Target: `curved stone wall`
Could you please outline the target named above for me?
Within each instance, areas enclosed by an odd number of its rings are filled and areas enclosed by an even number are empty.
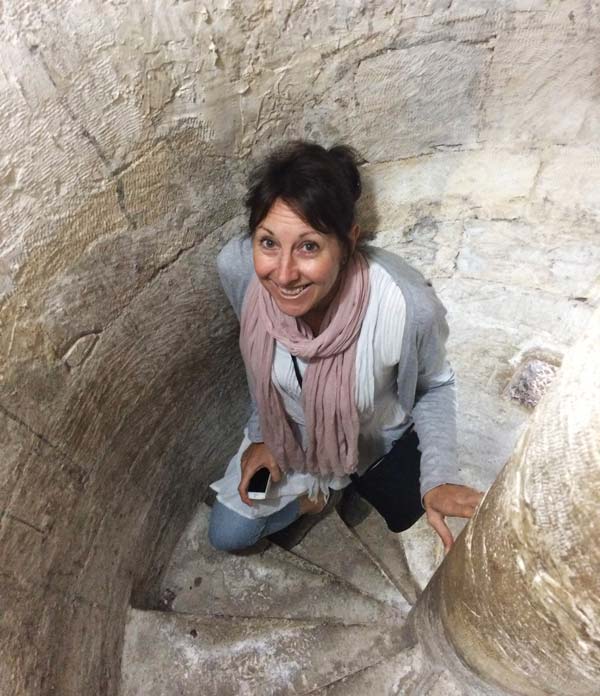
[[[511,376],[511,361],[532,347],[560,351],[574,340],[598,296],[596,236],[600,182],[595,138],[600,121],[597,74],[599,9],[594,1],[511,0],[492,9],[484,1],[362,2],[123,2],[10,0],[0,6],[0,203],[2,214],[0,245],[0,559],[0,693],[15,694],[116,694],[123,627],[127,604],[154,605],[158,577],[187,519],[236,444],[245,413],[244,377],[237,355],[235,321],[216,282],[213,259],[222,242],[244,227],[242,200],[248,164],[282,138],[309,137],[326,144],[341,140],[358,147],[364,158],[363,226],[431,276],[451,312],[453,359],[463,383],[463,466],[469,478],[485,486],[494,470],[477,468],[482,458],[499,466],[515,440],[508,436],[526,415],[499,395]]]

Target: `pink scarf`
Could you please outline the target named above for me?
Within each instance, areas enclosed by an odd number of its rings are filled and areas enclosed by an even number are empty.
[[[327,310],[318,336],[313,337],[311,330],[302,320],[283,314],[268,292],[254,276],[248,288],[242,308],[240,346],[258,408],[263,438],[282,470],[326,475],[333,474],[339,476],[355,471],[358,463],[358,444],[359,422],[355,396],[356,360],[357,341],[367,307],[370,292],[368,264],[362,254],[355,252],[342,272],[340,288]],[[271,379],[272,365],[276,339],[292,353],[309,361],[303,380],[302,400],[309,445],[305,453],[295,436],[282,403],[281,398]]]

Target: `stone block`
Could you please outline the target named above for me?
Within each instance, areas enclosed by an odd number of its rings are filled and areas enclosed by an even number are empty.
[[[596,230],[584,227],[574,230],[571,225],[543,224],[532,224],[516,221],[499,221],[467,220],[464,224],[464,236],[456,262],[457,274],[486,282],[503,283],[513,288],[524,287],[564,297],[587,297],[589,289],[598,276],[600,265],[600,236]]]
[[[362,168],[369,182],[367,191],[360,203],[361,221],[365,230],[394,230],[416,225],[421,221],[431,219],[442,222],[471,217],[475,211],[481,217],[513,217],[522,213],[525,201],[531,192],[539,165],[539,157],[534,154],[523,154],[488,149],[459,152],[447,152],[390,163],[366,165]]]
[[[554,150],[546,157],[533,194],[533,200],[539,204],[547,202],[559,208],[567,223],[573,225],[572,218],[583,217],[588,229],[590,222],[596,225],[593,245],[598,246],[597,222],[600,215],[600,173],[598,165],[598,152],[595,148],[581,147],[568,147]]]
[[[513,32],[501,32],[496,41],[484,106],[484,122],[480,138],[498,143],[505,141],[520,142],[529,147],[542,146],[546,143],[573,144],[578,141],[588,120],[600,113],[600,104],[596,77],[598,48],[596,38],[572,23],[566,15],[561,22],[545,27],[542,20]],[[572,8],[574,13],[582,17],[578,8]]]
[[[375,246],[387,248],[399,255],[411,265],[420,271],[427,279],[452,276],[455,270],[456,259],[461,249],[461,244],[464,230],[462,222],[458,221],[447,222],[439,221],[434,216],[423,216],[411,224],[393,229],[378,232],[374,241]]]
[[[353,71],[340,82],[331,97],[346,102],[348,108],[337,115],[338,137],[354,145],[370,164],[412,157],[433,151],[437,146],[457,146],[466,147],[476,142],[479,104],[482,97],[483,69],[487,60],[488,50],[484,45],[461,44],[450,41],[440,41],[429,44],[426,38],[404,48],[377,52],[371,57],[365,56]]]

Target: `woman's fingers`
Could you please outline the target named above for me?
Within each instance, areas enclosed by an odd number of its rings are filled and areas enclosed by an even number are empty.
[[[250,480],[254,474],[261,466],[257,460],[253,460],[251,456],[247,456],[248,450],[246,450],[242,456],[241,463],[241,477],[238,489],[239,494],[242,501],[249,506],[253,506],[253,502],[248,496],[248,488]]]
[[[254,472],[253,472],[248,469],[243,469],[242,473],[242,477],[239,484],[238,489],[239,494],[242,501],[249,506],[253,506],[253,502],[251,500],[248,496],[248,488],[249,482]]]
[[[443,484],[427,492],[424,497],[424,502],[429,523],[435,530],[442,540],[446,553],[449,551],[454,541],[450,530],[445,522],[445,516],[468,518],[472,517],[483,496],[481,492],[467,486],[452,484]]]
[[[464,486],[465,487],[461,487],[463,490],[463,502],[467,505],[471,505],[474,509],[479,504],[483,496],[483,493],[472,488]]]
[[[454,542],[452,534],[445,522],[444,516],[441,513],[434,509],[427,509],[427,518],[429,523],[437,533],[441,539],[444,546],[445,552],[447,554],[451,548]]]
[[[443,484],[427,492],[424,499],[426,509],[433,508],[443,515],[470,518],[474,513],[476,508],[480,502],[483,494],[475,489],[465,486],[453,484]]]
[[[484,494],[469,487],[460,487],[466,490],[460,492],[457,501],[460,511],[455,513],[455,516],[470,518],[472,517]]]
[[[271,461],[265,462],[265,466],[270,470],[273,482],[278,483],[281,478],[281,472],[279,467],[271,457]]]

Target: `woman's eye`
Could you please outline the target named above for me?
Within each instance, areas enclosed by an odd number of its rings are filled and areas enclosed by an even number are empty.
[[[314,242],[305,242],[303,246],[303,249],[308,252],[314,252],[318,250],[318,245]]]
[[[260,242],[261,246],[266,249],[271,249],[274,247],[274,243],[272,239],[267,238],[263,238]]]

